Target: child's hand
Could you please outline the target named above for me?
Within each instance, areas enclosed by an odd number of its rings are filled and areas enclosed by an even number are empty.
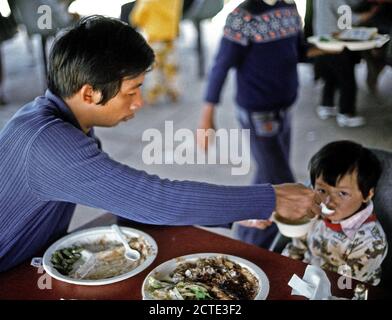
[[[271,226],[272,225],[272,221],[270,220],[263,220],[249,219],[251,220],[246,220],[238,221],[237,223],[241,225],[246,227],[250,227],[259,229],[263,230]]]

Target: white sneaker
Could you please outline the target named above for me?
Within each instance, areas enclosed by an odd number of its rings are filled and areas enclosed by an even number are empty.
[[[317,107],[316,110],[318,116],[321,120],[325,120],[329,118],[329,117],[333,117],[337,115],[337,108],[335,107],[327,106],[323,106],[321,105]]]
[[[337,124],[341,127],[357,127],[365,125],[366,122],[364,117],[358,116],[351,116],[344,114],[339,113],[337,116],[336,121],[337,119]]]

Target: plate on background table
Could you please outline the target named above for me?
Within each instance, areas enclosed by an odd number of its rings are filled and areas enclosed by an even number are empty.
[[[43,257],[43,266],[46,272],[52,277],[62,281],[74,284],[91,286],[109,284],[124,280],[134,276],[147,268],[155,259],[157,255],[158,249],[156,242],[151,236],[144,232],[136,229],[125,227],[119,227],[129,242],[131,247],[138,250],[141,254],[141,260],[135,261],[127,260],[124,256],[124,248],[113,231],[110,226],[87,229],[79,231],[68,235],[60,239],[51,245],[46,251]]]
[[[376,48],[380,48],[386,44],[391,38],[387,35],[377,34],[374,39],[362,41],[342,41],[338,40],[331,35],[319,36],[313,36],[308,38],[308,42],[314,45],[322,50],[334,52],[342,52],[346,48],[351,51],[361,51],[370,50]]]

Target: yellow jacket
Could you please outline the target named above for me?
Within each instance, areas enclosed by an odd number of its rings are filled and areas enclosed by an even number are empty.
[[[131,13],[130,18],[131,24],[143,30],[149,42],[174,40],[178,36],[179,24],[182,12],[183,0],[137,0],[136,4]]]

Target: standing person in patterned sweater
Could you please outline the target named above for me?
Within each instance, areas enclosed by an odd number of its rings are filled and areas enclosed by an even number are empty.
[[[290,108],[296,100],[298,89],[297,63],[305,56],[306,47],[303,41],[302,23],[295,4],[293,0],[246,0],[230,13],[227,19],[219,50],[209,77],[205,100],[199,125],[199,129],[215,129],[214,110],[220,100],[220,96],[228,71],[233,67],[236,71],[236,83],[237,87],[236,98],[238,119],[243,129],[250,129],[250,138],[251,152],[256,162],[257,169],[254,184],[293,182],[294,178],[289,162],[290,152],[291,129]],[[239,224],[235,224],[235,236],[244,241],[264,247],[268,247],[277,233],[276,225],[262,231]],[[198,140],[199,146],[204,149],[208,149],[208,138],[199,131]]]
[[[334,212],[327,216],[321,216],[313,225],[306,237],[302,238],[295,238],[287,245],[282,254],[323,268],[331,271],[341,273],[361,281],[376,285],[380,282],[381,264],[387,253],[387,240],[384,232],[374,212],[373,204],[371,200],[374,195],[376,185],[381,173],[381,167],[379,161],[371,151],[358,144],[348,141],[339,141],[328,144],[313,156],[310,162],[310,174],[312,184],[324,203]]]

